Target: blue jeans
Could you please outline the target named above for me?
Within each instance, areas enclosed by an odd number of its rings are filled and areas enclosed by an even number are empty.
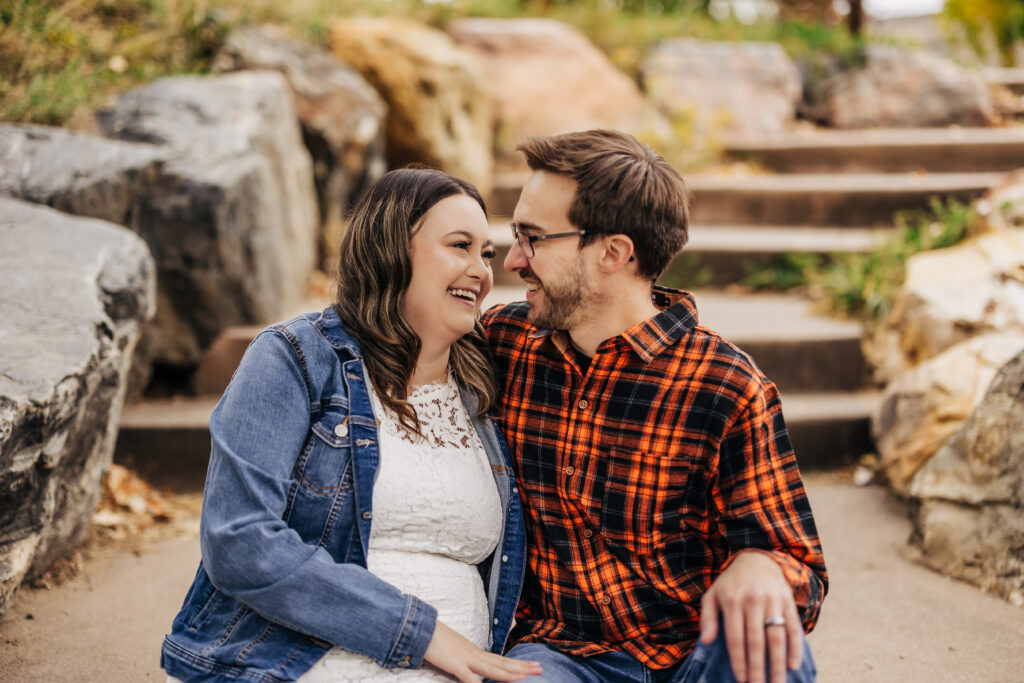
[[[699,642],[690,655],[677,666],[664,670],[650,669],[625,652],[613,652],[584,658],[566,654],[539,643],[524,643],[514,647],[505,654],[509,657],[540,662],[544,674],[523,679],[523,683],[597,683],[634,681],[645,683],[735,683],[725,643],[724,630],[720,630],[719,637],[710,644]],[[813,683],[816,678],[816,668],[808,645],[804,639],[804,652],[800,667],[796,670],[787,672],[787,683]],[[766,660],[766,680],[768,680]]]

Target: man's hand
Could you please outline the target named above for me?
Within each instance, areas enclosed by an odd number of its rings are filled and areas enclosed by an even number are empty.
[[[482,650],[463,636],[438,620],[434,632],[424,656],[425,660],[437,668],[450,674],[463,683],[479,683],[483,677],[497,681],[518,681],[529,675],[540,675],[541,667],[539,663],[508,658]]]
[[[702,599],[700,623],[701,627],[701,642],[712,643],[718,635],[719,615],[723,616],[727,649],[734,674],[740,683],[764,683],[765,669],[765,647],[767,642],[771,683],[785,683],[787,669],[797,669],[801,664],[803,630],[791,589],[777,563],[767,554],[757,551],[744,551],[739,554],[728,567],[713,583]],[[765,626],[766,618],[782,616],[785,620],[785,626]]]

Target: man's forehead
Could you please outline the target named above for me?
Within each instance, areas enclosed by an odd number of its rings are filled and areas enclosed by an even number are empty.
[[[569,209],[574,199],[577,183],[569,176],[542,171],[533,171],[525,182],[514,213],[515,222],[525,227],[545,228],[549,224],[557,224],[568,220]]]

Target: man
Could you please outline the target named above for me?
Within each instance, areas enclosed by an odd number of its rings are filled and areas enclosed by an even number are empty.
[[[514,243],[503,265],[526,282],[528,301],[492,309],[483,317],[501,379],[503,426],[517,466],[527,524],[528,561],[510,657],[541,661],[544,673],[530,681],[786,681],[813,681],[815,671],[803,635],[815,625],[828,580],[816,531],[785,426],[777,390],[747,355],[698,322],[692,296],[652,285],[687,239],[687,197],[682,177],[659,156],[627,134],[597,130],[532,140],[521,147],[532,170],[514,212]]]

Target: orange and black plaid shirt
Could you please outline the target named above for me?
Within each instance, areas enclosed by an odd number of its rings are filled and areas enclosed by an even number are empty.
[[[564,332],[539,331],[526,321],[527,303],[494,307],[484,317],[502,391],[499,411],[517,469],[527,526],[528,559],[514,642],[541,642],[568,653],[585,656],[621,649],[655,670],[678,664],[691,650],[699,634],[700,598],[737,552],[748,548],[769,551],[792,586],[806,630],[814,627],[827,586],[827,576],[820,544],[784,422],[778,392],[748,356],[697,322],[693,297],[675,290],[653,289],[660,314],[601,344],[592,360],[574,350]]]

